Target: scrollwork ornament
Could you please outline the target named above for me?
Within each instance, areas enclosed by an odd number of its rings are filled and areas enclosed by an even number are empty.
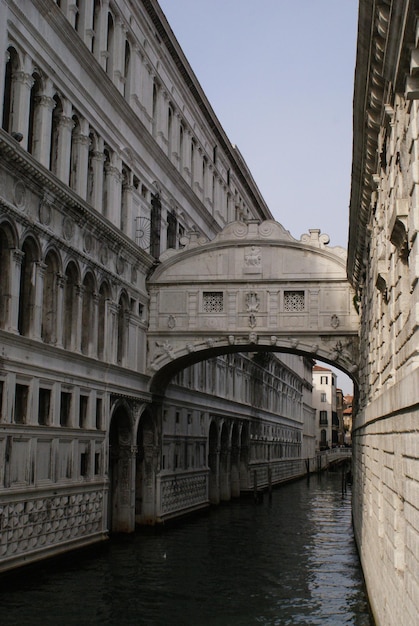
[[[169,329],[173,330],[176,326],[176,320],[174,316],[173,315],[169,315],[167,324]]]
[[[332,327],[333,328],[335,329],[339,327],[340,323],[339,317],[335,314],[331,317],[330,323]]]

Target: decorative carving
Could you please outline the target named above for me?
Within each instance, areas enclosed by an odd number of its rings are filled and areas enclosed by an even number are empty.
[[[169,329],[174,329],[176,326],[176,320],[174,316],[173,315],[169,315],[167,324]]]
[[[26,202],[26,188],[23,182],[18,180],[15,184],[14,189],[14,201],[17,208],[21,210],[25,208]]]
[[[155,356],[154,360],[157,360],[160,356],[165,355],[169,356],[172,360],[175,358],[172,345],[166,340],[165,342],[155,342],[156,347],[157,349],[155,352]]]
[[[74,234],[74,224],[73,220],[69,217],[65,216],[63,220],[62,229],[63,236],[65,240],[70,241],[72,238]]]
[[[249,317],[249,325],[251,328],[255,328],[257,324],[256,316],[252,313]]]
[[[92,251],[93,247],[93,243],[94,241],[92,235],[89,233],[85,233],[84,240],[84,251],[89,254]]]
[[[261,248],[256,246],[251,246],[248,250],[244,255],[245,271],[254,271],[258,272],[261,271],[262,265],[262,261]]]
[[[40,202],[39,209],[39,219],[40,223],[46,226],[50,225],[51,219],[51,206],[48,201],[43,200]]]
[[[190,353],[194,352],[195,350],[195,346],[191,343],[187,343],[186,346],[187,351]]]
[[[277,345],[277,342],[278,340],[277,336],[271,336],[270,338],[270,342],[273,346]]]
[[[246,296],[246,301],[247,311],[250,312],[255,312],[259,310],[260,302],[260,300],[258,294],[254,292],[248,292]]]
[[[331,317],[330,323],[332,327],[333,328],[335,329],[339,327],[340,323],[339,317],[335,314]]]
[[[119,276],[120,275],[124,273],[126,261],[125,260],[121,255],[118,255],[116,262],[116,270]]]
[[[107,246],[105,245],[103,245],[100,251],[100,260],[103,265],[107,265],[109,260],[109,251]]]
[[[229,335],[228,338],[228,342],[230,345],[234,345],[235,343],[235,337],[233,335]]]
[[[258,341],[258,337],[256,333],[252,332],[249,335],[249,343],[254,344],[256,344]]]

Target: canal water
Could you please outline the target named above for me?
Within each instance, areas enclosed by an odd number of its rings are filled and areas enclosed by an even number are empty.
[[[284,485],[273,490],[271,502],[266,494],[263,503],[254,504],[252,497],[211,509],[209,513],[157,532],[139,533],[109,542],[91,551],[33,567],[22,574],[3,577],[0,586],[0,620],[10,626],[125,625],[148,626],[228,626],[343,625],[372,626],[351,525],[351,489],[342,495],[341,474],[326,473]]]

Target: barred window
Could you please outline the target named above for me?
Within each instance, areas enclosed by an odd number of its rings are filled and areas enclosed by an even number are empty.
[[[284,310],[290,312],[294,312],[303,311],[305,308],[305,295],[304,291],[284,291]]]
[[[224,311],[223,303],[223,292],[203,292],[203,300],[202,302],[203,312],[208,313],[219,313]]]

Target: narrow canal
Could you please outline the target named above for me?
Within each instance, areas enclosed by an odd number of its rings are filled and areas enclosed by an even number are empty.
[[[262,504],[255,505],[250,498],[213,509],[210,513],[159,532],[141,533],[110,542],[91,552],[33,568],[18,576],[4,577],[1,582],[0,615],[9,626],[66,625],[208,626],[295,625],[372,626],[351,525],[351,490],[342,496],[340,473],[329,473],[291,483],[274,490],[271,503],[266,495]]]

